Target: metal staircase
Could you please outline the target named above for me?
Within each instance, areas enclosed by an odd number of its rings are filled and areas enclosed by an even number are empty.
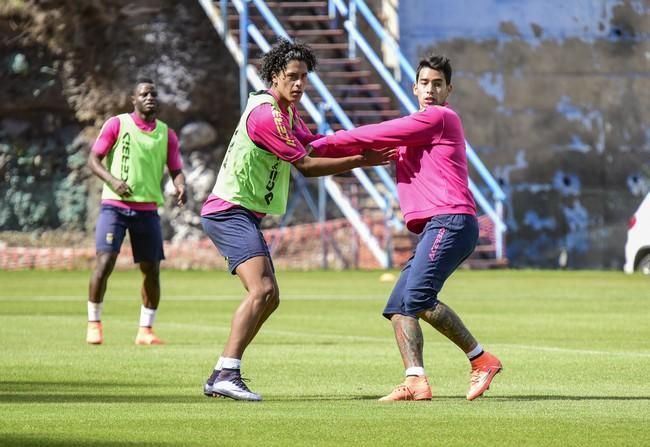
[[[265,2],[261,0],[198,0],[240,67],[242,109],[245,105],[249,83],[256,89],[264,88],[256,69],[263,55],[278,36],[295,39],[310,45],[318,57],[318,71],[310,75],[310,82],[301,102],[303,117],[312,131],[323,133],[379,122],[403,115],[402,110],[412,111],[413,104],[379,59],[357,28],[356,11],[363,13],[370,28],[375,28],[379,40],[390,43],[387,36],[377,30],[378,23],[362,0],[352,0],[346,3],[340,0],[288,1]],[[396,253],[396,247],[402,247],[402,251],[410,252],[411,239],[404,228],[398,206],[397,195],[392,173],[381,167],[365,170],[357,169],[353,171],[354,181],[350,181],[350,176],[327,177],[318,183],[335,202],[382,267],[391,266],[394,257],[397,264],[404,260],[404,253]],[[482,246],[478,247],[475,256],[479,264],[497,265],[504,263],[502,239],[505,228],[500,215],[500,204],[493,206],[472,182],[474,195],[487,217],[482,218]],[[305,188],[301,185],[301,191],[317,220],[325,220],[322,197],[317,211]],[[392,235],[379,235],[376,228],[392,229]],[[480,163],[468,144],[469,160]],[[487,171],[481,163],[483,170],[478,170],[484,178]],[[488,186],[494,193],[494,179]],[[498,185],[494,197],[501,193]],[[360,48],[364,57],[357,54]]]

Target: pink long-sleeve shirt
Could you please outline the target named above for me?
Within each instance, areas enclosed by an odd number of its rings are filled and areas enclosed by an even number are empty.
[[[453,110],[446,106],[432,106],[408,116],[344,131],[340,131],[312,142],[313,150],[358,148],[365,149],[376,149],[395,146],[399,149],[396,160],[396,180],[401,209],[408,229],[415,233],[420,233],[426,223],[432,216],[444,214],[476,214],[476,206],[468,185],[468,169],[464,133],[460,118]]]
[[[107,120],[103,126],[97,139],[93,145],[91,150],[100,157],[105,157],[114,146],[119,136],[121,124],[119,119],[116,115]],[[167,167],[170,172],[179,170],[183,167],[177,135],[170,127],[168,130]],[[124,201],[109,199],[105,199],[101,201],[104,204],[141,211],[148,211],[157,210],[157,204],[154,202],[147,202],[143,203]],[[136,113],[130,113],[130,116],[138,128],[146,132],[150,132],[154,130],[156,125],[156,121],[148,122],[141,119]]]
[[[290,124],[288,110],[282,110],[281,121],[276,121],[273,112],[272,105],[268,103],[263,103],[254,108],[247,118],[246,127],[249,137],[259,147],[271,152],[282,160],[293,164],[308,154],[305,146],[323,136],[311,133],[298,113],[295,106],[291,105],[294,121],[293,129]],[[203,206],[201,212],[202,216],[229,209],[238,206],[222,199],[217,196],[210,194]],[[322,150],[315,155],[324,154],[328,151]],[[264,217],[263,213],[254,213],[259,217]],[[269,89],[268,94],[274,94]]]

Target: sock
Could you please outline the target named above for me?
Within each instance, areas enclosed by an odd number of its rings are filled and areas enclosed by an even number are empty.
[[[220,356],[215,366],[213,371],[207,381],[208,385],[213,385],[223,368],[224,358],[225,357]]]
[[[481,345],[477,343],[477,345],[474,349],[467,353],[466,354],[469,360],[473,361],[481,355],[482,355],[484,351]]]
[[[241,369],[241,359],[231,358],[227,357],[223,357],[222,360],[223,360],[221,365],[222,369],[237,370]]]
[[[224,367],[222,366],[224,358],[220,356],[214,368],[214,370],[220,370]]]
[[[154,322],[157,310],[158,309],[152,309],[146,308],[143,304],[141,307],[140,323],[139,324],[140,327],[147,327],[151,328]]]
[[[408,367],[405,372],[405,376],[425,376],[425,372],[424,367]]]
[[[87,306],[88,322],[97,322],[101,321],[101,315],[102,311],[103,303],[96,303],[89,301],[87,302]]]

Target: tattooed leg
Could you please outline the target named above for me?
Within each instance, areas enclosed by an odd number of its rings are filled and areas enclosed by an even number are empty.
[[[423,367],[423,337],[420,325],[416,318],[395,314],[390,318],[392,323],[396,340],[405,368],[414,367]]]
[[[464,324],[458,315],[449,307],[442,302],[438,302],[436,307],[421,312],[418,316],[428,323],[450,340],[466,353],[472,351],[478,344],[476,340]]]

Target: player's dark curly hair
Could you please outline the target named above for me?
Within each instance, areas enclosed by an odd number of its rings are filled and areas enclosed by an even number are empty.
[[[307,45],[288,41],[288,40],[280,37],[272,49],[264,55],[260,72],[262,79],[270,85],[272,81],[273,76],[282,72],[291,60],[296,60],[305,62],[309,72],[315,71],[317,62],[312,49]]]

